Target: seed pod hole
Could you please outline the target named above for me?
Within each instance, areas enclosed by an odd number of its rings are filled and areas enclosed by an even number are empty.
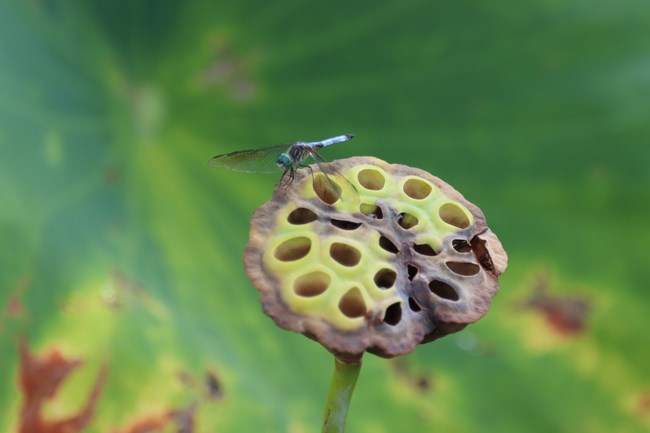
[[[298,260],[306,256],[309,252],[311,248],[311,240],[306,237],[296,237],[283,242],[275,249],[274,254],[275,258],[279,260],[288,262]]]
[[[460,253],[464,253],[471,252],[472,249],[470,245],[466,240],[462,239],[454,239],[452,242],[452,246],[456,251]]]
[[[366,313],[366,305],[359,289],[355,287],[347,292],[340,300],[338,306],[340,311],[346,316],[350,318],[356,318],[364,316]]]
[[[459,262],[451,261],[445,263],[448,268],[453,272],[459,275],[466,276],[470,276],[478,274],[481,268],[476,264],[468,262]]]
[[[416,277],[419,271],[417,267],[410,264],[408,264],[407,267],[408,279],[411,281]]]
[[[408,299],[409,307],[413,312],[417,312],[421,311],[421,308],[417,302],[413,297],[409,297]]]
[[[382,235],[379,240],[379,244],[381,248],[387,251],[395,254],[399,253],[399,249],[397,247],[394,243],[384,236]]]
[[[288,215],[287,220],[290,224],[299,225],[310,223],[317,219],[317,215],[312,211],[308,209],[304,208],[297,208]]]
[[[403,228],[407,230],[417,225],[419,221],[416,217],[410,214],[402,212],[398,217],[398,224]]]
[[[362,203],[360,206],[360,212],[364,215],[373,219],[382,219],[383,217],[383,213],[380,207],[374,204],[370,204]]]
[[[384,289],[391,288],[394,284],[397,278],[397,274],[394,270],[386,268],[382,268],[376,273],[374,277],[374,281],[377,286]]]
[[[385,183],[385,179],[383,175],[378,171],[373,169],[363,169],[358,173],[357,178],[359,182],[365,189],[372,190],[380,190],[384,187]]]
[[[339,199],[341,195],[341,188],[333,181],[328,177],[321,173],[314,174],[312,186],[317,196],[325,203],[331,205],[335,203]]]
[[[424,199],[430,195],[432,190],[432,186],[423,180],[419,179],[408,179],[404,184],[403,189],[405,194],[410,197],[414,199],[420,200]]]
[[[358,223],[350,221],[342,220],[331,218],[330,221],[332,225],[343,230],[354,230],[360,227],[362,223]]]
[[[294,291],[297,295],[307,297],[313,297],[322,294],[329,286],[331,282],[331,279],[329,275],[320,271],[316,271],[301,276],[294,281]]]
[[[356,248],[352,246],[342,243],[336,242],[330,246],[330,255],[333,259],[339,263],[344,266],[351,267],[356,266],[360,262],[361,258],[361,252]]]
[[[397,302],[392,304],[386,309],[383,320],[387,324],[393,326],[397,325],[401,320],[402,314],[401,303]]]
[[[441,298],[453,301],[457,301],[459,298],[458,294],[454,288],[450,285],[442,281],[434,280],[429,283],[429,288],[431,292]]]
[[[453,203],[447,203],[439,208],[439,216],[444,222],[448,224],[456,227],[462,229],[466,228],[470,226],[470,222],[469,218],[463,209],[462,209],[457,205]]]
[[[419,254],[429,256],[435,256],[438,254],[430,245],[426,244],[414,244],[413,246],[413,250]]]

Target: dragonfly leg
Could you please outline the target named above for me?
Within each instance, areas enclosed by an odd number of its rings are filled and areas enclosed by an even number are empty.
[[[279,184],[280,188],[284,188],[286,181],[286,176],[289,171],[288,169],[285,169],[278,183],[278,186]]]
[[[281,178],[278,185],[279,185],[280,189],[283,189],[287,187],[293,182],[294,178],[294,170],[292,169],[285,169]]]
[[[309,169],[312,179],[313,177],[314,176],[312,167],[310,165],[300,164],[299,163],[299,167],[304,168],[305,168]]]

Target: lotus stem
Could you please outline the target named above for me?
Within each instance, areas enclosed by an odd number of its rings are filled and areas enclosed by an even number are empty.
[[[361,367],[361,358],[354,362],[348,363],[342,361],[335,357],[335,366],[332,379],[329,390],[324,413],[322,433],[343,433],[351,399]]]

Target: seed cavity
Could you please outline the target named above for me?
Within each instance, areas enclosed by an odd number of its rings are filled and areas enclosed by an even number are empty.
[[[435,256],[438,254],[430,245],[426,244],[414,244],[413,246],[413,250],[419,254],[429,256]]]
[[[296,237],[283,242],[275,249],[274,254],[275,258],[279,260],[288,262],[298,260],[306,256],[309,252],[311,248],[311,240],[306,237]]]
[[[347,292],[340,300],[338,305],[341,312],[346,316],[350,318],[356,318],[364,316],[366,313],[366,305],[359,289],[355,287]]]
[[[330,221],[332,225],[343,230],[354,230],[360,227],[362,223],[358,223],[350,221],[342,220],[331,218]]]
[[[470,226],[470,222],[469,218],[463,209],[460,208],[457,204],[453,203],[446,203],[439,208],[439,215],[442,220],[446,223],[455,227],[462,229],[466,228]]]
[[[417,302],[413,297],[409,297],[408,299],[409,307],[413,312],[417,312],[421,311],[421,308]]]
[[[452,242],[452,246],[457,252],[462,253],[466,253],[471,251],[472,249],[470,245],[466,240],[462,239],[454,239]]]
[[[294,281],[294,291],[297,295],[305,297],[313,297],[324,293],[331,283],[331,279],[329,275],[320,271],[315,271],[301,276]]]
[[[330,246],[330,255],[333,259],[339,263],[344,266],[351,267],[356,266],[360,262],[361,258],[361,252],[356,248],[352,246],[342,243],[336,242]]]
[[[448,268],[453,272],[459,275],[466,276],[470,276],[478,274],[481,268],[477,264],[468,262],[461,262],[451,261],[445,263]]]
[[[419,271],[417,267],[413,265],[409,264],[407,264],[407,267],[408,279],[411,281],[416,277]]]
[[[383,219],[383,213],[381,209],[378,205],[374,204],[370,204],[362,203],[360,206],[360,212],[364,215],[373,219]]]
[[[384,236],[382,235],[379,240],[379,244],[381,248],[387,251],[395,254],[399,253],[399,249],[397,247],[394,243]]]
[[[420,200],[424,199],[430,195],[432,191],[431,185],[421,179],[408,179],[404,184],[403,189],[405,194],[413,199]]]
[[[341,189],[339,185],[338,185],[328,177],[321,173],[314,174],[312,186],[317,196],[325,203],[331,205],[335,203],[341,196]]]
[[[383,175],[379,171],[372,169],[363,169],[358,173],[357,177],[359,182],[365,189],[372,190],[382,190],[385,184],[385,179]]]
[[[401,320],[402,314],[401,303],[397,302],[392,304],[386,309],[383,320],[387,324],[393,326],[397,325]]]
[[[454,288],[450,285],[442,281],[434,280],[429,283],[429,288],[431,292],[441,298],[453,301],[457,301],[459,298],[458,294]]]
[[[416,217],[410,214],[404,212],[398,215],[398,224],[403,228],[407,230],[417,225],[419,221]]]
[[[310,223],[317,219],[317,215],[312,211],[306,208],[297,208],[288,215],[287,219],[290,224],[299,225]]]
[[[374,279],[375,284],[379,287],[384,289],[391,288],[394,284],[397,278],[397,274],[394,270],[386,268],[382,268],[375,274]]]

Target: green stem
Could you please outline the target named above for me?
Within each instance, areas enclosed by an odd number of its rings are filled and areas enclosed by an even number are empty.
[[[325,408],[323,423],[322,433],[341,433],[343,432],[351,398],[361,367],[361,357],[358,361],[351,363],[346,363],[340,360],[335,357],[335,366]]]

